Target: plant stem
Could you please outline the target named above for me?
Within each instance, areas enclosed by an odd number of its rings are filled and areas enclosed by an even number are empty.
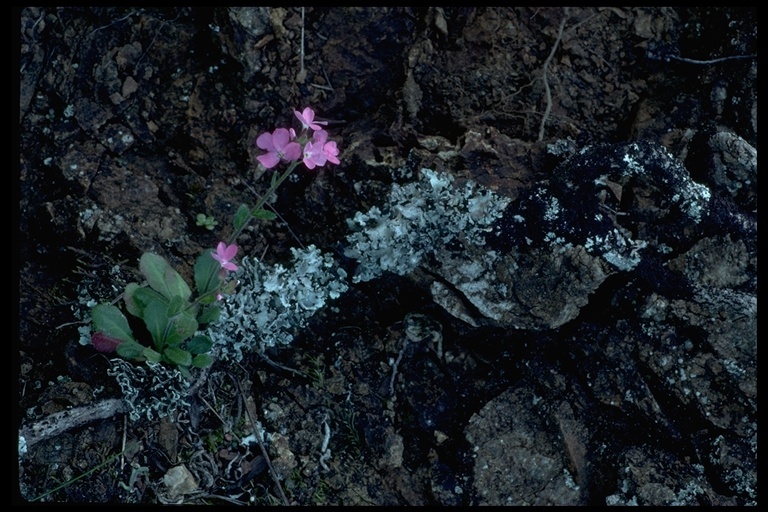
[[[276,180],[272,184],[268,190],[258,201],[255,207],[252,209],[243,225],[231,235],[227,245],[230,245],[235,242],[235,241],[242,231],[254,217],[252,213],[255,211],[260,211],[266,202],[287,177],[291,174],[300,161],[296,160],[291,162],[291,163],[285,172]]]

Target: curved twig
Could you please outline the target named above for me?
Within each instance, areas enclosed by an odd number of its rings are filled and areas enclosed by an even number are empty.
[[[569,13],[569,7],[564,7],[564,15],[559,27],[557,37],[552,47],[551,51],[544,64],[542,73],[546,99],[546,108],[541,121],[538,138],[538,141],[543,141],[544,133],[545,124],[550,114],[552,106],[552,102],[551,93],[547,78],[548,70],[549,65],[557,49],[562,38],[564,26],[567,20]]]

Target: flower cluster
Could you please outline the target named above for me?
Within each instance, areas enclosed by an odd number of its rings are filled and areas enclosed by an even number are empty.
[[[335,141],[327,141],[328,134],[320,125],[327,125],[327,121],[315,121],[315,112],[307,106],[302,112],[294,111],[296,116],[302,124],[302,131],[298,137],[294,129],[278,128],[271,133],[267,132],[260,135],[256,141],[256,146],[268,152],[256,158],[266,168],[273,168],[281,162],[297,162],[300,158],[309,170],[319,166],[322,167],[328,162],[339,164],[338,156],[339,152]]]

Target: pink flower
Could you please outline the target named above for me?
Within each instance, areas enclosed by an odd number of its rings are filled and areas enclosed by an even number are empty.
[[[328,135],[327,131],[321,129],[316,131],[315,131],[313,135],[313,140],[318,144],[321,146],[327,141],[327,137]]]
[[[238,250],[237,245],[233,244],[228,246],[223,242],[219,242],[215,253],[211,253],[212,257],[219,262],[222,268],[229,271],[237,271],[238,267],[231,261],[235,256]]]
[[[304,150],[303,162],[308,169],[313,169],[317,166],[323,166],[326,162],[327,158],[323,152],[323,145],[320,143],[306,142]]]
[[[336,145],[336,141],[328,141],[323,146],[323,152],[328,161],[335,164],[339,164],[340,162],[337,157],[339,151]]]
[[[290,161],[297,160],[301,155],[301,146],[297,143],[291,140],[296,133],[284,128],[278,128],[271,134],[267,132],[262,134],[257,138],[256,143],[259,148],[269,152],[256,158],[265,168],[271,168],[277,165],[281,160],[286,161]]]
[[[325,125],[328,123],[325,121],[314,121],[315,112],[311,108],[307,107],[302,112],[294,111],[295,114],[302,124],[303,129],[311,128],[313,130],[321,130],[321,127],[318,125]]]
[[[337,157],[339,151],[335,141],[327,141],[328,133],[324,130],[319,130],[314,133],[313,137],[314,141],[313,150],[315,146],[322,148],[322,153],[324,157],[323,163],[318,163],[318,165],[324,165],[325,160],[338,165],[340,162]]]

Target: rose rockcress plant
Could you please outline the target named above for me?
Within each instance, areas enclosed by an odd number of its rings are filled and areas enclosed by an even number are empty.
[[[229,273],[238,271],[238,267],[233,261],[238,250],[235,240],[252,219],[274,220],[275,214],[263,208],[265,203],[300,162],[310,169],[323,166],[328,162],[339,164],[336,142],[327,140],[328,133],[320,127],[328,122],[315,121],[313,109],[307,107],[302,112],[294,111],[302,126],[299,136],[293,129],[277,128],[274,132],[261,134],[256,141],[256,145],[267,152],[256,158],[268,170],[283,162],[290,164],[283,173],[273,175],[270,187],[253,208],[242,204],[234,215],[233,232],[228,242],[220,242],[215,251],[205,250],[197,259],[194,266],[194,283],[195,293],[177,271],[162,257],[153,253],[144,253],[139,260],[139,268],[147,283],[128,283],[122,295],[122,305],[129,314],[142,320],[152,338],[151,346],[142,343],[134,336],[127,318],[119,307],[113,304],[99,304],[91,309],[92,333],[91,342],[98,351],[108,353],[115,352],[123,358],[136,361],[163,362],[176,367],[188,378],[190,367],[204,368],[211,365],[214,359],[208,354],[213,344],[207,335],[196,335],[202,326],[218,319],[220,314],[219,302],[225,294],[232,294],[237,282],[229,278]]]

